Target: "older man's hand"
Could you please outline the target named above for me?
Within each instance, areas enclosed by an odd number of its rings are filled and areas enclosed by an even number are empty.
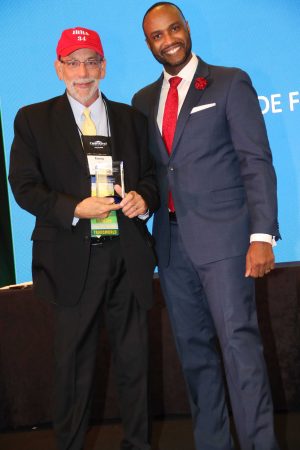
[[[111,197],[88,197],[79,203],[76,207],[74,213],[74,217],[87,219],[98,218],[103,219],[107,217],[111,211],[121,209],[120,205],[114,203],[114,199]]]
[[[119,205],[122,209],[122,211],[127,217],[132,218],[136,217],[140,215],[144,215],[148,209],[147,205],[142,196],[135,191],[131,191],[126,193]],[[120,186],[116,184],[115,189],[118,195],[122,196],[122,191]]]

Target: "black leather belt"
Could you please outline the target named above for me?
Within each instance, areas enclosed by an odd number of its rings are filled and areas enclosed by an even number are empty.
[[[177,222],[176,212],[173,212],[169,211],[169,218],[170,222]]]
[[[95,237],[91,237],[91,245],[94,246],[102,246],[106,243],[114,240],[120,237],[117,235],[101,235],[103,236]]]

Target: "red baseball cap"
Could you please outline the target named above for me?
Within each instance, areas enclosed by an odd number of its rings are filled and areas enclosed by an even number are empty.
[[[88,48],[96,51],[103,59],[104,55],[103,49],[100,38],[97,32],[85,28],[79,27],[74,27],[76,28],[67,29],[63,31],[57,45],[56,51],[58,60],[62,56],[66,56],[75,51],[82,48]]]

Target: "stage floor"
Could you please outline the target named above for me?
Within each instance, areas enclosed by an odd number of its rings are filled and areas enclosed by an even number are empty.
[[[153,426],[153,450],[194,450],[192,434],[192,424],[189,417],[179,417],[160,420],[155,420]],[[41,429],[23,430],[12,432],[5,432],[0,434],[0,450],[56,450],[52,430],[48,427]],[[300,412],[290,412],[275,415],[275,426],[281,450],[300,450]],[[85,448],[88,450],[119,450],[119,444],[122,437],[122,429],[120,423],[107,423],[100,425],[96,425],[91,428],[88,434],[87,443]]]

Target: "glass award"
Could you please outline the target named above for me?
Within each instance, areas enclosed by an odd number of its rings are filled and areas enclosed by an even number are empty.
[[[95,174],[92,178],[92,195],[99,197],[113,197],[116,204],[119,203],[125,195],[123,161],[112,161],[112,157],[103,157],[99,164],[99,160],[95,166]],[[109,215],[104,219],[96,218],[91,220],[91,237],[97,237],[107,235],[115,236],[119,234],[118,223],[116,211],[111,211]],[[121,196],[114,192],[114,187],[117,184],[121,186]]]
[[[113,196],[116,202],[120,202],[125,195],[124,176],[124,170],[123,161],[114,161],[110,160],[109,163],[107,160],[102,162],[102,164],[97,164],[95,167],[96,196],[101,197]],[[117,183],[121,188],[121,197],[114,192],[114,187]]]

